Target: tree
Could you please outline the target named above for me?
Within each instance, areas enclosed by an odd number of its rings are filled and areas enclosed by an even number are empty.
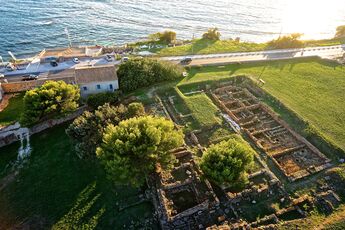
[[[221,142],[217,144],[210,146],[201,158],[200,167],[207,177],[211,180],[220,185],[224,184],[245,183],[246,173],[252,166],[254,156],[254,152],[252,148],[247,144],[242,141],[240,141],[233,139],[229,139],[231,140]]]
[[[338,26],[336,29],[335,39],[336,38],[340,38],[345,37],[345,25],[341,25],[343,26]]]
[[[87,99],[87,105],[94,109],[96,109],[100,106],[104,105],[106,103],[114,104],[118,102],[119,100],[119,91],[115,91],[117,92],[106,92],[90,95]]]
[[[202,38],[204,39],[211,40],[216,40],[214,41],[220,40],[220,36],[221,36],[220,32],[219,32],[217,27],[213,28],[209,28],[208,31],[203,34]]]
[[[145,181],[145,177],[151,173],[153,173],[158,165],[164,168],[171,168],[176,159],[175,156],[168,151],[182,145],[184,136],[181,130],[175,130],[173,122],[161,117],[143,116],[137,118],[133,118],[120,122],[118,126],[110,125],[106,130],[103,137],[103,142],[97,150],[97,155],[104,166],[108,176],[112,180],[116,183],[121,184],[129,184],[135,186],[141,186]]]
[[[47,81],[41,86],[32,90],[27,91],[24,97],[24,111],[21,118],[21,124],[25,126],[34,124],[44,118],[49,117],[53,117],[63,115],[70,112],[75,111],[78,107],[78,102],[80,98],[80,91],[77,85],[68,84],[63,81]]]
[[[152,34],[149,35],[149,39],[152,41],[157,41],[169,44],[171,43],[175,43],[176,39],[176,32],[167,30],[163,32],[159,32]]]
[[[298,33],[294,33],[289,35],[280,37],[277,39],[268,42],[268,47],[273,49],[277,49],[294,48],[301,48],[304,46],[304,42],[300,40],[302,34]]]
[[[87,111],[73,121],[73,122],[66,130],[66,132],[70,138],[74,141],[75,145],[75,149],[77,154],[80,158],[94,158],[96,155],[96,148],[101,144],[104,131],[107,126],[111,124],[116,125],[121,121],[132,117],[144,115],[144,106],[140,103],[133,103],[128,106],[128,108],[123,105],[120,105],[116,107],[110,105],[107,103],[99,107],[96,111],[92,112]]]
[[[142,59],[132,59],[120,65],[117,74],[118,74],[120,87],[123,92],[130,92],[141,87],[149,86],[155,83],[170,80],[174,80],[182,77],[183,68],[174,64],[167,62],[150,59],[144,58]]]

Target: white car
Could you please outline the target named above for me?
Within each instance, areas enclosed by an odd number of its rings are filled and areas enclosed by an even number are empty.
[[[73,58],[73,62],[76,64],[80,63],[80,60],[77,58]]]
[[[4,74],[0,74],[0,79],[3,79],[4,78]]]
[[[122,60],[122,62],[126,62],[129,61],[129,57],[123,57]]]

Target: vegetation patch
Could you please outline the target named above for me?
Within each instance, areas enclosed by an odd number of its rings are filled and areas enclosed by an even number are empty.
[[[23,100],[24,94],[17,94],[9,99],[9,103],[7,107],[2,111],[0,113],[0,126],[4,126],[8,125],[17,121],[19,121],[21,115],[23,111],[24,105]]]
[[[200,126],[207,126],[209,127],[215,125],[220,124],[221,120],[218,116],[219,111],[218,109],[208,97],[205,93],[193,94],[195,95],[187,96],[183,95],[181,91],[177,88],[175,89],[183,100],[185,104],[191,112],[197,121]]]
[[[33,151],[25,167],[21,169],[19,175],[0,192],[0,210],[7,210],[0,213],[0,229],[9,229],[15,226],[21,228],[40,229],[44,223],[44,228],[63,229],[127,229],[132,221],[136,224],[134,228],[157,228],[152,215],[153,208],[149,202],[144,202],[120,211],[120,202],[131,197],[137,197],[144,192],[140,189],[123,186],[114,186],[106,179],[103,167],[94,162],[80,160],[75,153],[73,145],[65,133],[66,126],[59,126],[43,133],[32,136],[31,141]],[[18,148],[18,143],[0,149],[2,153],[10,155],[15,159]],[[8,157],[1,154],[1,160]],[[145,225],[145,219],[152,223]]]
[[[258,43],[242,42],[234,40],[217,40],[201,39],[197,39],[188,44],[179,46],[163,48],[157,51],[158,56],[172,56],[198,54],[207,54],[220,53],[237,52],[241,52],[258,51],[266,49],[266,44],[262,43]]]
[[[317,59],[309,59],[305,60],[281,61],[242,64],[234,64],[221,67],[215,67],[193,68],[190,72],[190,76],[186,78],[179,84],[188,84],[206,82],[222,81],[227,80],[236,75],[244,74],[252,77],[253,80],[262,79],[265,83],[262,88],[271,94],[313,127],[323,136],[328,140],[345,150],[345,134],[343,131],[345,128],[345,108],[343,105],[345,98],[345,77],[344,79],[345,69],[341,65]],[[297,127],[290,123],[290,126]]]

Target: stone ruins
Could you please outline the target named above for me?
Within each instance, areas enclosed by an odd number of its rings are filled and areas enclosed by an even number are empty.
[[[271,109],[259,102],[257,98],[253,95],[245,88],[239,87],[232,85],[228,85],[216,89],[211,92],[212,97],[222,109],[229,117],[234,126],[238,126],[249,136],[251,140],[271,158],[282,172],[287,176],[290,181],[294,181],[314,173],[322,170],[331,166],[330,160],[325,156],[316,148],[300,135],[296,133],[282,120],[277,117]]]
[[[178,161],[175,165],[174,169],[170,171],[166,171],[162,170],[150,178],[150,184],[153,189],[153,198],[155,207],[158,214],[162,229],[202,229],[211,223],[216,223],[217,218],[222,215],[219,208],[219,201],[212,188],[209,182],[203,177],[201,172],[192,157],[192,153],[185,148],[181,147],[173,151]]]

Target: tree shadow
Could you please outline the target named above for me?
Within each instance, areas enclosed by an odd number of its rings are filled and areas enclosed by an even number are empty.
[[[105,212],[105,207],[97,208],[96,210],[92,210],[96,203],[99,199],[101,195],[100,193],[96,194],[96,182],[93,182],[80,192],[73,207],[59,220],[52,226],[51,230],[64,229],[94,229],[96,228],[100,218]]]
[[[217,42],[216,40],[201,39],[197,39],[199,40],[194,41],[191,46],[188,50],[188,53],[193,54],[197,54],[201,51],[207,48]]]

